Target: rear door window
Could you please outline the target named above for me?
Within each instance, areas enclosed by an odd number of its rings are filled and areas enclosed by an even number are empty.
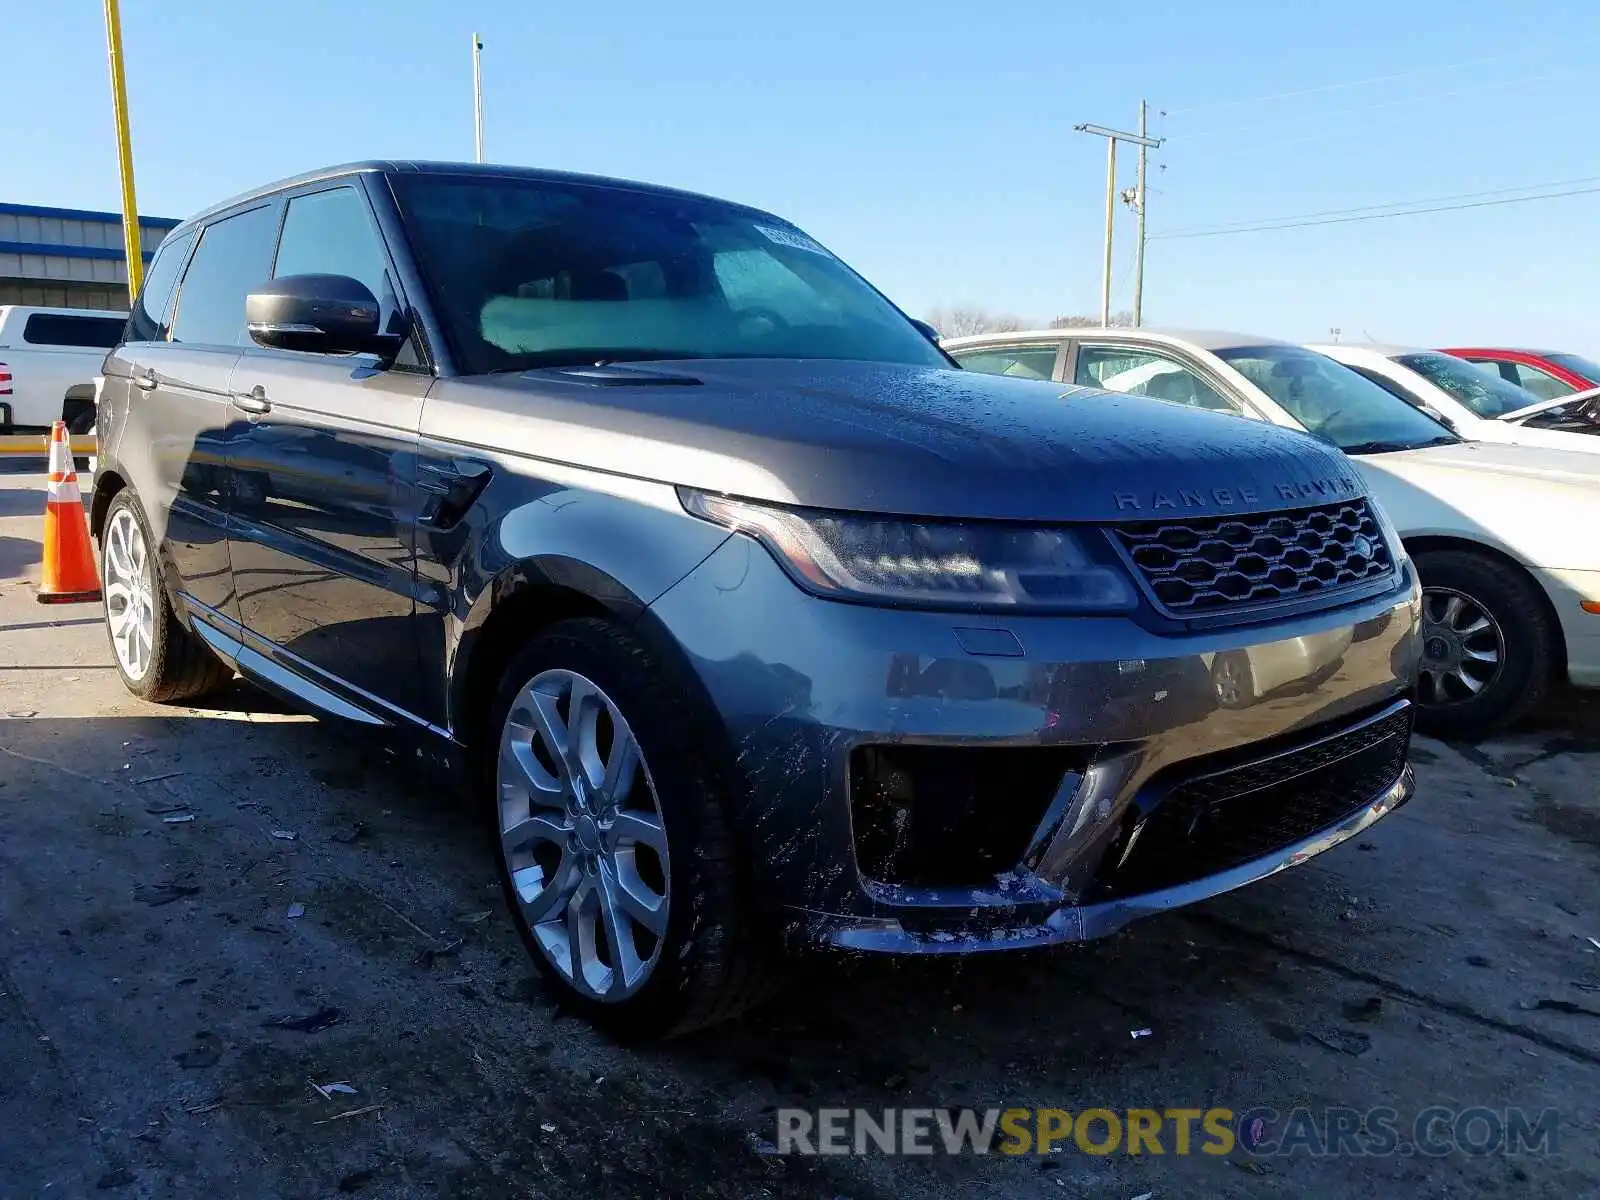
[[[1238,403],[1220,394],[1186,365],[1168,356],[1130,347],[1080,345],[1073,382],[1077,385],[1145,396],[1183,405],[1242,415],[1244,410]]]
[[[1054,344],[1046,346],[1011,347],[991,347],[953,352],[952,356],[966,370],[1019,378],[1048,381],[1052,380],[1059,349]]]
[[[122,318],[82,315],[34,313],[27,318],[23,331],[23,342],[34,345],[111,349],[119,342],[125,322]]]
[[[273,203],[214,222],[205,227],[181,286],[170,335],[172,341],[197,345],[236,346],[246,342],[244,303],[249,291],[269,278],[279,209]]]
[[[178,277],[195,235],[192,230],[177,237],[170,237],[162,242],[146,274],[139,297],[132,309],[126,331],[126,341],[133,342],[163,340],[167,335],[167,318]]]

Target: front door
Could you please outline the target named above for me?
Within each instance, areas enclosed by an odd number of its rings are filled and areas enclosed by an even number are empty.
[[[237,362],[229,386],[235,411],[228,439],[231,507],[229,545],[242,622],[269,658],[321,686],[354,690],[353,701],[382,717],[388,708],[412,715],[422,710],[413,610],[416,455],[421,408],[432,375],[402,366],[386,367],[372,355],[324,355],[269,349],[251,344]],[[332,273],[360,279],[383,301],[386,322],[401,311],[387,254],[359,186],[344,184],[289,197],[273,276]]]

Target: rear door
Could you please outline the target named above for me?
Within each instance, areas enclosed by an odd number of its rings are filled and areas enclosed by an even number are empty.
[[[234,505],[230,523],[231,558],[243,625],[265,643],[256,648],[321,687],[342,684],[358,693],[348,697],[371,711],[373,698],[411,715],[421,708],[413,607],[416,459],[421,406],[433,376],[415,365],[408,346],[396,365],[386,367],[374,355],[327,355],[265,348],[251,343],[240,358],[229,383],[236,407],[228,461]],[[289,193],[272,277],[331,273],[359,279],[380,299],[386,328],[404,325],[398,278],[359,179]]]
[[[279,209],[277,201],[269,200],[208,223],[200,232],[178,288],[172,315],[158,327],[153,338],[133,345],[128,424],[118,441],[117,454],[128,466],[157,540],[163,540],[180,587],[195,604],[202,618],[238,620],[225,530],[229,505],[223,447],[229,422],[228,383],[244,337],[244,298],[249,287],[269,268]]]

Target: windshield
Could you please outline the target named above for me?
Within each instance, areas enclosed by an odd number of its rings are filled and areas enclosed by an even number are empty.
[[[1218,349],[1215,353],[1259,388],[1313,434],[1350,453],[1377,453],[1459,441],[1445,427],[1355,372],[1322,355],[1289,344]]]
[[[617,360],[747,357],[860,360],[947,367],[949,362],[901,313],[833,255],[791,225],[751,210],[704,199],[598,184],[462,175],[420,174],[392,176],[395,193],[422,270],[463,371],[473,373]]]
[[[1590,385],[1600,385],[1600,365],[1582,356],[1563,352],[1553,352],[1543,356],[1550,362],[1587,380]]]
[[[1415,372],[1481,417],[1493,419],[1539,402],[1540,397],[1506,380],[1493,371],[1451,355],[1437,352],[1419,352],[1395,356],[1394,361]]]

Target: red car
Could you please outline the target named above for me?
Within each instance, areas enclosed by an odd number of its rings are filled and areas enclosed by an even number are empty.
[[[1540,399],[1554,399],[1600,386],[1600,364],[1578,355],[1557,351],[1493,348],[1455,348],[1442,351],[1498,372],[1504,379],[1525,389]]]

